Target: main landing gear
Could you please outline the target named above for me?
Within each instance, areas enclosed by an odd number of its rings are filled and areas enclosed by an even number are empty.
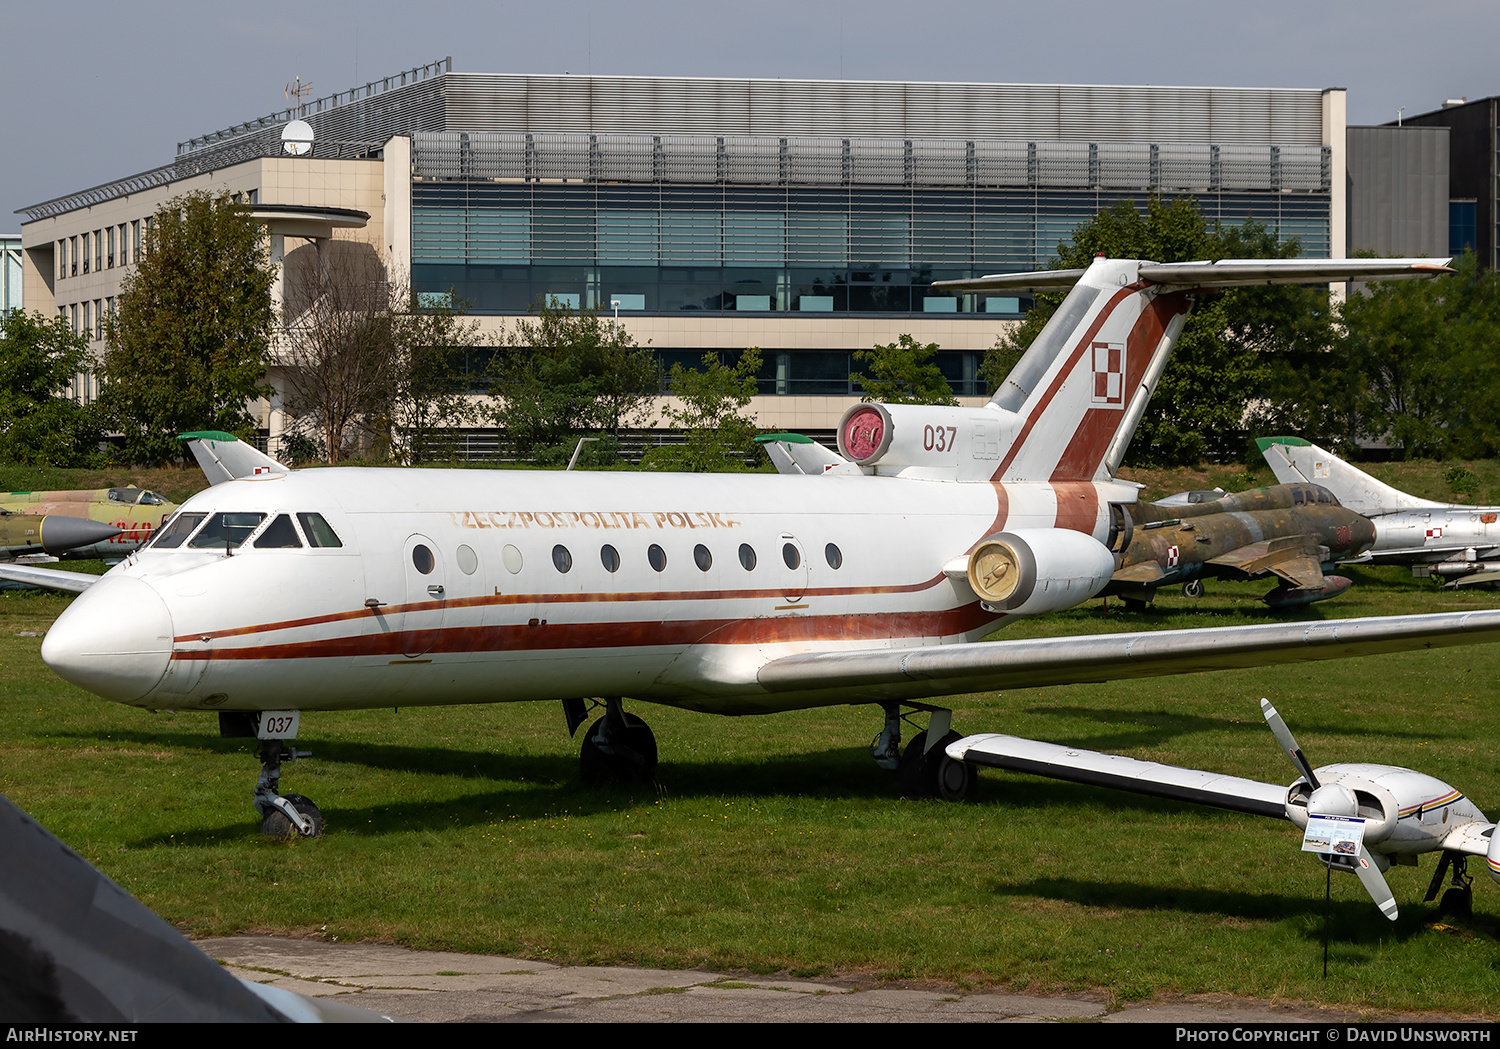
[[[872,757],[879,766],[898,772],[903,796],[911,798],[935,797],[948,801],[964,801],[973,799],[977,786],[977,774],[973,766],[948,758],[945,747],[961,738],[959,733],[950,729],[951,710],[919,704],[906,704],[915,711],[926,711],[930,714],[928,727],[916,733],[903,751],[900,747],[902,722],[910,723],[908,714],[903,714],[899,703],[884,704],[885,722],[882,732],[872,741]]]
[[[584,732],[580,754],[580,776],[585,785],[598,785],[606,782],[649,783],[654,780],[658,762],[657,744],[650,728],[641,718],[623,711],[621,697],[607,697],[604,702],[605,713]],[[587,717],[587,708],[581,699],[563,701],[571,735]]]
[[[296,711],[268,711],[264,712],[220,712],[220,735],[225,738],[259,738],[262,768],[254,793],[254,805],[261,818],[261,834],[280,840],[293,840],[299,837],[315,838],[321,835],[324,823],[320,810],[311,800],[300,794],[279,795],[279,783],[282,762],[312,756],[310,751],[298,751],[286,743],[295,737],[301,714]]]
[[[1436,896],[1451,865],[1452,873],[1452,884],[1443,894],[1438,910],[1441,917],[1448,917],[1467,924],[1472,918],[1472,877],[1466,873],[1467,855],[1450,851],[1444,851],[1423,902],[1431,902]]]

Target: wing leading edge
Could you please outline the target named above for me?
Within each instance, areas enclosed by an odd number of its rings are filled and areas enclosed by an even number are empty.
[[[770,661],[758,671],[759,684],[772,693],[852,694],[865,701],[927,698],[964,693],[1160,676],[1342,658],[1390,652],[1500,641],[1500,609],[1466,612],[1097,635],[793,655]]]
[[[1088,785],[1106,787],[1145,795],[1211,806],[1285,820],[1285,786],[999,734],[979,734],[960,739],[946,747],[948,756],[955,760]]]

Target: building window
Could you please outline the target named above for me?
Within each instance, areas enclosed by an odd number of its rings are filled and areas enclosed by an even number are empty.
[[[124,222],[118,225],[119,257],[119,265],[123,267],[128,263],[127,242],[127,226]]]
[[[141,253],[141,224],[139,220],[134,220],[131,222],[132,258],[139,260]]]
[[[82,318],[81,333],[86,338],[91,337],[92,324],[91,305],[88,301],[82,302]]]
[[[108,268],[113,268],[115,264],[115,228],[112,226],[106,230],[107,236],[107,247],[106,262]]]
[[[90,261],[91,251],[90,242],[91,234],[86,233],[82,235],[82,271],[85,275],[90,272]]]
[[[93,304],[95,321],[93,335],[94,339],[102,339],[104,331],[104,316],[100,300],[94,300]]]
[[[96,273],[103,269],[102,263],[103,259],[103,238],[102,231],[94,231],[94,269]]]
[[[76,303],[71,305],[70,310],[70,322],[74,335],[78,334],[80,330],[79,325],[79,307]]]

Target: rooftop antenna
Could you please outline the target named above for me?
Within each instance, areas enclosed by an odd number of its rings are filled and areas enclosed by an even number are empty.
[[[298,119],[294,119],[286,125],[281,136],[283,153],[292,156],[301,156],[309,154],[313,149],[314,133],[310,125],[300,118],[302,114],[302,97],[311,93],[311,81],[304,85],[298,75],[293,82],[288,82],[284,90],[284,95],[288,101],[295,99]]]
[[[295,100],[298,118],[302,116],[302,98],[310,94],[312,86],[310,82],[303,84],[298,75],[292,82],[288,82],[284,89],[284,97],[289,101]]]

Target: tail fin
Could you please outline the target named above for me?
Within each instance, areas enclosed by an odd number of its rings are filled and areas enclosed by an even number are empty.
[[[1002,416],[1012,437],[991,479],[1012,482],[1108,480],[1117,470],[1191,309],[1193,292],[1248,285],[1423,276],[1446,272],[1446,260],[1404,259],[1316,259],[1230,260],[1161,264],[1153,262],[1097,258],[1087,270],[1010,274],[936,283],[936,287],[975,292],[1072,286],[1072,291],[990,401],[989,408]]]
[[[179,438],[188,442],[189,447],[212,486],[234,479],[269,474],[285,474],[289,472],[286,466],[264,454],[230,434],[219,431],[201,431],[181,434]]]
[[[1258,438],[1257,443],[1278,481],[1283,484],[1305,482],[1325,487],[1347,508],[1362,514],[1375,514],[1391,510],[1431,508],[1442,505],[1422,500],[1397,490],[1303,439],[1291,437]]]

